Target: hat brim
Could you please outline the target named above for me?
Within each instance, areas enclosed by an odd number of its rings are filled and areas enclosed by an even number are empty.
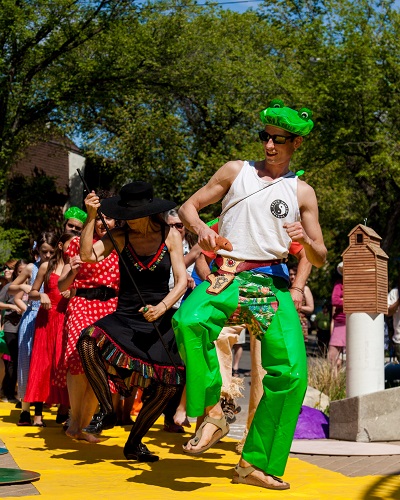
[[[153,198],[153,200],[144,205],[133,207],[125,206],[121,205],[121,196],[113,196],[115,197],[106,198],[101,201],[101,212],[108,217],[119,220],[133,220],[161,213],[176,207],[177,205],[175,202],[158,198]]]

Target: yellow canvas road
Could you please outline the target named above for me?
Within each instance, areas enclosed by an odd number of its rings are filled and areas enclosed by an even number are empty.
[[[145,439],[145,443],[160,456],[160,461],[154,464],[127,462],[123,455],[123,447],[129,431],[129,427],[117,427],[103,433],[105,440],[97,446],[71,440],[64,435],[60,426],[55,423],[55,411],[46,411],[44,418],[48,426],[42,429],[15,426],[19,412],[9,403],[0,403],[0,436],[20,468],[36,471],[41,474],[40,480],[33,483],[41,496],[22,497],[26,499],[60,500],[68,499],[91,500],[105,498],[119,499],[138,498],[149,500],[163,500],[258,499],[305,499],[309,500],[336,499],[400,499],[400,479],[396,476],[370,476],[359,478],[350,478],[309,464],[298,459],[289,459],[284,479],[291,483],[291,490],[276,492],[251,486],[235,485],[230,482],[234,466],[238,460],[234,441],[226,438],[216,446],[197,458],[189,457],[182,453],[181,444],[190,436],[166,433],[162,429],[162,419],[156,424]]]

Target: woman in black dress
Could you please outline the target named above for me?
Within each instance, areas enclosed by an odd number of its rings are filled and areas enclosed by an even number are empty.
[[[86,375],[100,403],[100,409],[103,414],[103,428],[110,428],[115,422],[111,397],[110,382],[121,395],[128,396],[133,387],[142,387],[144,404],[134,424],[124,449],[125,458],[146,461],[155,461],[159,458],[150,452],[141,440],[163,411],[168,402],[184,385],[184,368],[179,355],[170,321],[175,310],[170,308],[186,290],[187,279],[180,236],[176,228],[169,228],[158,214],[175,206],[173,202],[155,198],[150,184],[137,181],[124,186],[118,196],[102,200],[101,205],[95,193],[90,193],[85,200],[88,216],[86,225],[81,235],[81,259],[85,262],[95,262],[102,256],[107,256],[113,249],[113,243],[107,235],[101,240],[93,244],[93,226],[98,208],[106,216],[127,221],[125,227],[112,229],[112,238],[120,251],[123,260],[120,264],[121,279],[117,310],[84,330],[78,342],[78,348]],[[175,286],[170,292],[168,284],[171,265],[175,278]],[[126,268],[134,279],[137,289],[133,283]]]

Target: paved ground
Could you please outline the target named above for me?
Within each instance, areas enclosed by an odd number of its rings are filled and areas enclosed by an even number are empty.
[[[0,498],[11,497],[16,497],[34,495],[39,495],[39,493],[35,487],[33,483],[20,483],[22,484],[8,485],[0,485]],[[11,454],[8,453],[0,455],[0,468],[10,468],[14,469],[19,468],[17,464]],[[0,447],[4,447],[6,445],[0,439]]]

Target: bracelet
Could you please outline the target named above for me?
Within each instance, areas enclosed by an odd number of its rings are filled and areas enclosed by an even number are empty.
[[[168,308],[165,302],[163,301],[165,300],[161,300],[162,304],[163,303],[165,307],[165,313],[168,309]]]
[[[294,289],[298,291],[304,295],[304,290],[298,287],[294,286],[292,286],[291,289]]]

